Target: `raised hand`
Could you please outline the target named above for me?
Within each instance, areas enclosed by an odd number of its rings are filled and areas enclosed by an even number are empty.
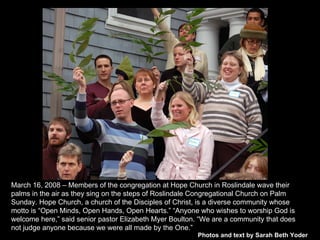
[[[159,83],[160,79],[160,74],[161,76],[159,69],[158,70],[157,66],[153,66],[151,69],[153,73],[156,78],[158,83]]]
[[[165,95],[168,85],[167,81],[166,81],[159,83],[159,84],[156,91],[155,96],[155,100],[158,101],[163,101],[165,97]]]
[[[82,69],[79,67],[77,67],[73,69],[73,77],[74,81],[78,83],[80,87],[85,88],[86,86],[86,80],[83,74],[84,73]]]
[[[185,54],[184,57],[184,61],[186,62],[185,73],[187,73],[192,74],[194,70],[194,59],[191,53],[189,52]]]

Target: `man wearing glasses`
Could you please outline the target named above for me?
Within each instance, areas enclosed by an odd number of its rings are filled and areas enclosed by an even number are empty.
[[[80,68],[73,69],[73,79],[78,83],[79,87],[75,107],[75,124],[78,129],[89,138],[95,139],[101,145],[102,168],[98,179],[129,179],[146,180],[146,165],[154,162],[153,144],[137,144],[142,140],[147,138],[148,129],[142,127],[132,120],[131,112],[134,102],[134,95],[131,86],[125,81],[118,82],[113,85],[110,91],[109,98],[110,105],[115,117],[113,120],[103,119],[96,119],[88,118],[86,106],[86,81],[83,72]],[[119,166],[121,158],[129,150],[133,150],[134,154],[132,160],[126,165],[126,172],[119,171]]]

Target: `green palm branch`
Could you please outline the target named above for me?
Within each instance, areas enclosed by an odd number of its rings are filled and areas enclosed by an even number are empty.
[[[73,41],[72,46],[72,50],[69,55],[69,59],[75,66],[79,66],[84,71],[84,75],[88,83],[96,76],[95,71],[93,67],[89,65],[92,59],[92,54],[87,55],[82,59],[79,58],[81,54],[85,51],[89,44],[90,39],[93,33],[94,33],[93,29],[98,19],[99,18],[89,18],[83,22],[80,26],[79,31],[77,38]],[[78,89],[78,85],[65,79],[54,72],[50,72],[44,71],[44,75],[50,79],[54,80],[59,89],[57,90],[65,93],[65,100],[71,100],[75,98]]]
[[[183,122],[176,122],[174,123],[170,123],[154,129],[147,134],[147,137],[149,138],[143,139],[137,144],[148,144],[153,143],[154,139],[154,137],[171,137],[176,135],[170,133],[169,130],[173,130],[179,128],[190,128],[190,124]]]

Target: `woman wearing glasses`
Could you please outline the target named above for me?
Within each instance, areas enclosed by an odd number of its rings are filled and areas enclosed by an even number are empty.
[[[263,119],[262,128],[263,130],[268,127],[267,108],[268,96],[267,73],[268,67],[266,64],[266,51],[263,47],[263,43],[267,38],[267,33],[264,28],[259,25],[255,24],[245,24],[240,33],[240,46],[239,52],[242,56],[244,64],[245,69],[247,72],[247,76],[248,80],[247,85],[252,88],[258,100],[262,115]]]

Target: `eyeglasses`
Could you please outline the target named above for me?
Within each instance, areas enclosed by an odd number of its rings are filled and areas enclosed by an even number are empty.
[[[259,46],[260,44],[261,46],[262,41],[260,40],[247,39],[248,44],[252,46],[255,45]]]
[[[116,106],[117,104],[122,105],[127,101],[132,100],[130,99],[124,99],[126,100],[121,99],[120,100],[114,101],[113,100],[110,104],[113,106]]]

